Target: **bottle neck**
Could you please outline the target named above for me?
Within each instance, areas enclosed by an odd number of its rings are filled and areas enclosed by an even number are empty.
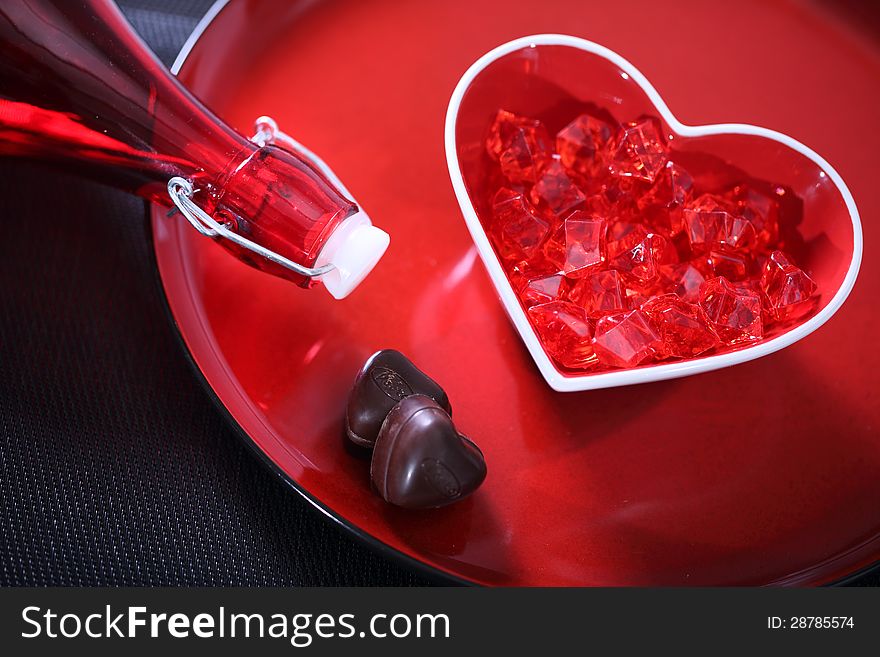
[[[223,213],[235,232],[295,263],[311,267],[334,230],[359,209],[303,155],[271,146],[258,146],[228,127],[188,92],[147,49],[111,0],[3,0],[0,6],[0,155],[16,155],[66,164],[71,170],[169,206],[168,181],[176,176],[188,180],[197,191],[192,199],[209,213]],[[223,239],[218,242],[248,264],[306,286],[313,281]]]
[[[0,154],[24,156],[63,163],[75,161],[79,172],[159,202],[168,202],[164,188],[168,179],[176,175],[219,187],[230,169],[253,154],[257,148],[218,119],[178,83],[134,34],[116,7],[106,0],[11,0],[0,7]]]

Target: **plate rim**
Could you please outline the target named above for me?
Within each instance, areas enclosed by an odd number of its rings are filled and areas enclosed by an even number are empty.
[[[197,363],[194,355],[191,351],[174,314],[159,264],[153,224],[157,211],[157,206],[145,200],[146,234],[149,245],[148,254],[153,264],[153,271],[163,309],[173,329],[172,333],[192,371],[209,398],[236,433],[265,466],[309,504],[309,506],[377,554],[433,580],[439,585],[482,586],[487,584],[460,575],[406,553],[372,534],[340,515],[306,489],[288,474],[263,451],[233,415],[220,398]],[[179,52],[170,70],[175,77],[183,66],[202,35],[229,4],[232,0],[214,0],[213,4],[196,25]],[[820,577],[812,582],[793,584],[797,586],[842,586],[850,584],[855,579],[880,570],[880,558],[872,562],[855,567],[826,580]],[[780,584],[769,582],[762,586],[786,586],[784,581]]]

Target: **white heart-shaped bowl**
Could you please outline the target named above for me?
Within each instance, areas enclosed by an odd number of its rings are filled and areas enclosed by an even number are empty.
[[[461,78],[450,100],[445,125],[445,149],[452,183],[470,233],[507,312],[547,383],[556,391],[577,391],[649,382],[680,377],[730,366],[764,356],[794,343],[824,324],[841,306],[856,281],[862,253],[862,230],[854,199],[838,173],[816,152],[785,134],[746,124],[687,126],[677,120],[648,80],[629,62],[611,50],[590,41],[566,35],[546,34],[524,37],[499,46],[476,61]],[[549,126],[566,124],[587,103],[611,108],[620,119],[651,113],[660,118],[675,148],[684,153],[708,153],[756,177],[789,187],[803,200],[803,217],[798,229],[805,239],[801,252],[793,253],[797,262],[814,276],[821,296],[818,311],[804,322],[778,331],[755,344],[735,351],[669,363],[642,366],[634,369],[577,374],[561,371],[552,362],[541,345],[480,222],[480,215],[489,216],[484,146],[487,128],[499,108],[544,120]]]

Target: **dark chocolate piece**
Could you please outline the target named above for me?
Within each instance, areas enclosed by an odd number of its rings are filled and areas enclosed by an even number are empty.
[[[414,395],[405,398],[392,409],[385,420],[375,446],[371,464],[371,479],[379,494],[391,504],[412,509],[436,508],[450,504],[467,496],[475,491],[487,476],[486,464],[482,453],[474,443],[458,433],[449,415],[433,400],[423,395]]]
[[[347,407],[346,418],[346,432],[349,439],[361,447],[372,448],[387,415],[398,402],[412,394],[422,394],[431,398],[451,415],[452,410],[446,393],[436,382],[420,370],[407,358],[397,350],[382,350],[370,357],[357,376]]]

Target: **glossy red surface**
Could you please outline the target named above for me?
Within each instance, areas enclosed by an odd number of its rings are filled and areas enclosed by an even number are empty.
[[[358,209],[306,159],[270,145],[260,148],[243,135],[254,132],[246,123],[238,134],[190,95],[144,45],[111,0],[6,0],[0,8],[0,154],[46,160],[171,207],[167,184],[174,175],[187,178],[195,188],[194,199],[239,234],[301,265],[312,266],[333,229]],[[306,286],[312,281],[227,240],[219,242],[250,265]]]
[[[181,73],[184,81],[218,113],[241,129],[263,112],[327,159],[372,216],[393,234],[389,253],[357,292],[344,302],[301,290],[243,266],[179,221],[153,214],[157,259],[174,317],[198,365],[222,402],[262,451],[294,481],[342,519],[412,558],[463,578],[486,584],[810,584],[831,581],[880,559],[880,399],[880,350],[866,348],[878,333],[880,264],[872,257],[879,207],[874,166],[880,135],[871,130],[880,96],[880,49],[806,6],[763,3],[608,3],[549,0],[537,11],[510,12],[508,1],[281,3],[233,0],[203,35]],[[862,211],[867,252],[858,284],[848,302],[822,329],[783,351],[736,367],[672,381],[582,393],[555,393],[546,385],[506,317],[472,245],[449,182],[441,140],[447,101],[460,75],[479,55],[509,38],[551,30],[567,32],[605,44],[640,67],[684,123],[745,121],[785,131],[828,157],[848,183]],[[456,426],[484,449],[490,472],[481,490],[465,502],[431,513],[392,509],[369,491],[368,464],[343,449],[342,417],[347,391],[364,358],[380,347],[399,348],[446,387],[453,402]],[[634,41],[631,11],[646,24],[666,24],[687,39],[670,39],[666,30],[639,31]],[[747,33],[749,47],[730,50]]]

